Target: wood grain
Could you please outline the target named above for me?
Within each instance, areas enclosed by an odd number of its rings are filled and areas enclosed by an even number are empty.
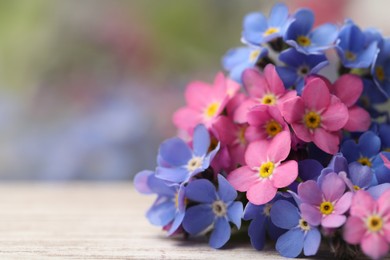
[[[144,217],[144,213],[151,204],[155,197],[140,195],[135,191],[130,183],[68,183],[64,184],[52,183],[2,183],[0,187],[0,258],[31,259],[40,259],[49,257],[71,259],[225,259],[286,259],[281,257],[270,247],[264,251],[259,252],[251,248],[248,242],[231,242],[226,249],[216,250],[208,247],[206,240],[202,239],[183,240],[182,238],[167,238],[160,228],[151,226]]]

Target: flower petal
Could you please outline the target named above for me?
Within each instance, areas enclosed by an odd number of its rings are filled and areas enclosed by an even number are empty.
[[[218,174],[218,194],[220,199],[227,203],[228,202],[230,202],[236,199],[237,195],[237,193],[233,186],[220,174]]]
[[[176,137],[167,140],[162,143],[159,148],[159,155],[161,155],[162,159],[166,162],[172,166],[179,166],[186,165],[189,160],[190,160],[192,156],[192,152],[188,145],[181,139]]]
[[[204,125],[199,125],[195,127],[193,139],[193,150],[195,155],[198,156],[204,156],[207,152],[210,146],[210,135],[208,131]]]
[[[352,192],[346,192],[337,202],[335,205],[334,209],[334,213],[337,214],[343,214],[350,208],[352,200],[353,194]]]
[[[171,182],[180,183],[187,180],[189,177],[189,173],[187,169],[183,168],[173,168],[157,167],[156,170],[156,176],[157,178]]]
[[[311,77],[307,84],[303,90],[302,94],[302,98],[305,104],[306,108],[318,112],[328,107],[330,103],[330,95],[329,90],[325,82],[321,78],[317,77]]]
[[[277,163],[286,159],[290,152],[291,148],[291,139],[290,132],[288,131],[282,131],[273,138],[270,145],[267,148],[267,156],[272,162]]]
[[[281,112],[283,116],[288,123],[301,122],[303,118],[305,111],[305,107],[302,98],[297,96],[290,99],[284,102],[281,106]]]
[[[285,229],[292,229],[292,228],[297,226],[299,222],[300,216],[299,212],[296,206],[295,206],[291,203],[285,200],[278,200],[272,205],[270,213],[272,222],[278,227]]]
[[[170,228],[168,231],[168,236],[172,235],[180,226],[181,225],[185,215],[185,212],[178,212],[176,215]]]
[[[346,220],[346,216],[342,215],[331,214],[329,215],[324,217],[321,222],[321,225],[326,228],[336,228],[340,227],[344,224]]]
[[[220,216],[215,222],[214,229],[210,236],[209,245],[214,248],[220,248],[225,245],[228,240],[229,240],[231,233],[231,229],[229,224],[226,218],[221,218]]]
[[[266,218],[264,215],[260,214],[260,215],[252,220],[249,226],[248,230],[248,234],[250,238],[251,243],[254,248],[258,250],[262,250],[264,247],[266,240]]]
[[[298,165],[296,161],[295,160],[292,160],[284,162],[282,164],[275,168],[274,172],[272,176],[272,181],[273,185],[277,188],[281,188],[286,187],[292,183],[298,176]]]
[[[389,249],[389,245],[384,237],[377,233],[372,233],[370,234],[369,234],[364,237],[363,238],[361,242],[361,248],[364,253],[365,254],[370,257],[374,259],[378,259],[384,256],[388,253]]]
[[[309,204],[305,203],[301,203],[300,206],[301,214],[302,218],[306,220],[310,225],[317,226],[321,223],[322,217],[322,215],[319,210],[315,207]]]
[[[340,76],[336,82],[334,83],[333,88],[334,93],[347,107],[351,107],[352,106],[357,102],[361,95],[363,91],[363,82],[361,78],[359,76],[351,74],[345,74],[341,76]]]
[[[279,76],[274,65],[270,64],[268,64],[264,69],[264,73],[266,80],[268,83],[268,85],[269,91],[277,96],[282,94],[286,91],[284,86],[283,82]]]
[[[209,181],[205,179],[199,179],[189,183],[185,188],[185,196],[189,199],[197,202],[204,203],[208,203],[210,204],[217,199],[215,186]]]
[[[328,107],[321,116],[321,124],[323,128],[329,131],[337,131],[344,127],[347,122],[348,122],[349,116],[347,107],[342,103],[340,102],[336,102]]]
[[[259,178],[258,174],[252,170],[247,166],[243,166],[243,167],[238,168],[231,172],[227,177],[227,179],[234,188],[239,191],[244,192],[248,190]]]
[[[158,198],[149,210],[147,211],[146,216],[149,221],[152,225],[163,226],[167,225],[168,224],[174,219],[176,210],[174,203],[170,200],[166,200],[164,199]]]
[[[350,216],[346,222],[343,229],[343,237],[348,243],[353,244],[359,244],[364,235],[366,231],[366,227],[364,222],[361,218],[353,216]]]
[[[187,209],[186,212],[183,222],[183,227],[188,233],[192,235],[196,235],[207,228],[208,227],[213,223],[215,216],[212,211],[212,209],[210,205],[204,204],[200,204],[195,206],[194,206]]]
[[[363,132],[368,130],[370,126],[371,122],[371,117],[369,113],[364,109],[360,107],[356,106],[354,106],[348,109],[348,111],[349,115],[348,120],[345,126],[344,127],[345,130],[355,132]]]
[[[154,175],[154,173],[153,171],[145,170],[136,174],[133,181],[134,186],[139,193],[146,194],[152,194],[153,192],[150,188],[148,184],[148,178],[153,175]]]
[[[277,190],[268,179],[266,179],[256,183],[249,188],[247,192],[247,197],[250,202],[256,205],[259,205],[267,203],[273,199],[275,197]]]
[[[271,143],[267,141],[263,140],[259,140],[261,141],[256,141],[249,144],[245,153],[245,161],[248,166],[252,168],[254,167],[258,167],[263,163],[268,161],[268,151],[271,147]]]
[[[238,201],[236,201],[230,205],[228,209],[227,215],[229,220],[230,221],[236,225],[237,229],[240,229],[241,225],[241,219],[243,212],[243,206],[242,202]]]
[[[294,258],[298,256],[302,251],[304,242],[304,234],[300,229],[296,228],[291,230],[290,230],[281,236],[280,236],[275,245],[276,249],[281,255],[285,257]]]
[[[337,133],[338,132],[329,132],[321,128],[317,128],[314,132],[313,141],[317,147],[324,151],[325,152],[331,154],[335,154],[339,151],[339,147],[340,139]],[[301,136],[296,135],[299,137]]]
[[[358,190],[355,194],[352,200],[352,202],[350,210],[350,214],[354,216],[364,218],[371,214],[373,211],[376,205],[376,203],[369,193],[363,190]]]
[[[299,184],[298,189],[298,194],[303,203],[306,203],[314,205],[319,205],[322,201],[322,191],[314,180],[310,180]]]
[[[315,255],[318,251],[321,241],[321,235],[317,228],[312,228],[312,229],[308,231],[304,240],[304,255],[306,256],[310,256]]]
[[[345,191],[346,187],[345,183],[342,178],[338,176],[338,174],[334,173],[330,173],[323,178],[323,181],[321,185],[321,189],[324,195],[325,199],[326,200],[332,202],[332,203],[336,201],[341,198]]]

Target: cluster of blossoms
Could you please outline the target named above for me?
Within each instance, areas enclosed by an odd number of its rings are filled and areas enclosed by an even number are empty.
[[[209,245],[214,248],[220,248],[228,242],[233,232],[247,232],[254,249],[262,250],[268,238],[276,242],[276,249],[282,256],[291,257],[316,255],[322,241],[326,241],[337,258],[353,258],[359,251],[376,260],[388,254],[390,243],[390,121],[388,113],[378,110],[376,105],[386,102],[390,95],[390,41],[373,29],[362,30],[349,19],[343,25],[325,24],[313,29],[314,15],[310,9],[301,9],[292,14],[284,4],[276,4],[267,19],[262,13],[251,13],[244,17],[242,39],[244,46],[228,51],[222,62],[229,75],[217,74],[214,83],[194,82],[188,85],[185,95],[187,105],[174,113],[173,120],[179,131],[180,135],[162,143],[159,149],[155,171],[143,171],[137,174],[134,181],[138,192],[157,195],[157,199],[146,215],[151,223],[162,227],[168,234],[209,235]],[[318,74],[323,68],[329,66],[331,58],[337,61],[337,79],[332,82],[327,76]]]

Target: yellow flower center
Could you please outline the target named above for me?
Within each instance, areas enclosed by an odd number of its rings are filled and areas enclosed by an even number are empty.
[[[249,58],[250,62],[255,62],[257,59],[260,53],[260,50],[254,50],[250,52]]]
[[[373,232],[377,232],[381,230],[383,226],[383,219],[380,217],[376,215],[371,215],[373,216],[369,216],[366,220],[366,224],[369,231]]]
[[[175,199],[175,206],[177,210],[179,207],[179,193],[178,191],[175,195],[174,201]],[[188,201],[188,200],[186,197],[184,200],[184,205],[187,205]]]
[[[207,118],[211,118],[215,116],[219,109],[220,105],[220,103],[216,102],[211,103],[207,108],[206,108],[204,113]]]
[[[245,138],[245,134],[247,127],[248,126],[243,126],[239,128],[238,137],[238,141],[239,139],[240,144],[245,145],[247,142]]]
[[[272,207],[272,204],[268,203],[267,205],[266,203],[263,209],[263,214],[268,217],[270,216],[270,211]]]
[[[357,160],[361,165],[371,167],[372,165],[372,163],[369,158],[365,157],[361,157]]]
[[[192,172],[201,167],[203,163],[203,158],[199,157],[194,157],[188,161],[187,167],[188,171]]]
[[[346,59],[350,61],[354,61],[356,59],[356,55],[352,52],[348,51],[346,51],[344,55]]]
[[[298,36],[297,39],[297,43],[302,46],[305,47],[309,46],[311,43],[310,37],[309,39],[307,36],[301,35],[302,36]]]
[[[356,192],[357,191],[361,189],[359,186],[355,185],[354,184],[353,188]]]
[[[273,137],[275,136],[282,131],[282,127],[279,123],[272,119],[273,120],[268,121],[265,126],[266,133],[267,133],[269,137]]]
[[[306,220],[302,219],[300,219],[299,222],[299,227],[304,231],[308,231],[310,230],[310,226]]]
[[[226,215],[227,213],[227,208],[226,204],[222,201],[221,200],[217,200],[213,202],[212,207],[213,213],[218,217],[222,217]]]
[[[267,29],[263,34],[264,36],[268,36],[272,34],[280,32],[279,31],[279,29],[275,27],[271,27]]]
[[[265,94],[261,100],[261,103],[267,105],[273,105],[275,104],[277,99],[275,95],[271,94],[266,94],[266,96]]]
[[[383,81],[385,79],[385,75],[384,70],[382,66],[378,66],[377,68],[376,66],[375,73],[377,78],[381,81]]]
[[[259,171],[259,176],[262,178],[267,178],[272,175],[273,172],[275,167],[274,163],[270,162],[266,162],[261,165]]]
[[[388,152],[390,152],[390,147],[388,147],[383,150],[383,151]]]
[[[334,207],[332,203],[328,201],[325,201],[321,203],[320,208],[320,212],[324,215],[328,215],[332,213],[334,209]]]
[[[318,128],[320,125],[321,121],[321,117],[317,112],[311,111],[304,115],[304,122],[307,128],[314,129]]]

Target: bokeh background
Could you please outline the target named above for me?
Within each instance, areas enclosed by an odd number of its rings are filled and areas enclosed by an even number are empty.
[[[215,74],[221,69],[220,61],[226,50],[240,45],[241,23],[245,13],[260,10],[267,13],[275,1],[189,0],[113,0],[109,1],[103,0],[12,0],[0,2],[0,180],[130,180],[140,169],[154,169],[158,145],[163,139],[173,136],[176,132],[171,121],[171,114],[184,103],[183,93],[187,83],[195,79],[211,82]],[[376,26],[386,35],[390,35],[388,10],[390,6],[390,1],[327,0],[323,1],[287,1],[293,11],[299,6],[308,6],[315,9],[318,16],[317,22],[331,21],[341,24],[345,17],[350,17],[363,28]]]

